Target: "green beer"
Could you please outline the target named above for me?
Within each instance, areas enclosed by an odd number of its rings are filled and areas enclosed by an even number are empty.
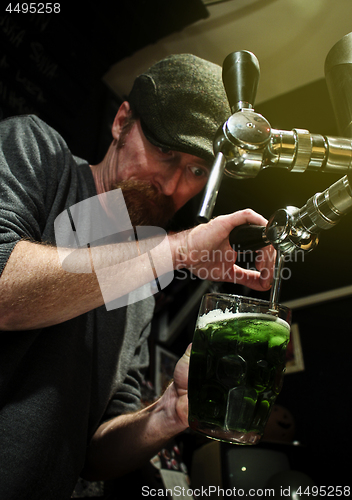
[[[259,440],[269,416],[271,408],[281,388],[285,361],[286,347],[289,340],[290,326],[286,321],[270,314],[254,313],[233,313],[213,310],[199,318],[193,340],[190,366],[188,392],[189,396],[189,423],[191,428],[216,439],[241,442],[241,436],[247,436],[243,441],[252,445]]]

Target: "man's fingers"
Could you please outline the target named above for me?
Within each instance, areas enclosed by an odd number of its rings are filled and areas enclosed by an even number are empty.
[[[232,281],[233,283],[243,285],[249,288],[259,291],[265,291],[269,289],[271,285],[271,279],[266,276],[268,275],[261,276],[261,273],[258,271],[250,269],[244,269],[236,265],[233,268],[234,276]]]
[[[257,213],[250,209],[244,209],[229,215],[229,222],[235,227],[246,224],[250,224],[266,226],[268,222],[263,216]]]

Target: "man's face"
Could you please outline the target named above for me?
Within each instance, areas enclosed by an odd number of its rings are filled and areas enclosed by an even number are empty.
[[[138,119],[118,146],[117,157],[117,171],[116,182],[112,188],[122,188],[129,214],[133,225],[155,225],[164,227],[174,214],[178,210],[188,201],[202,190],[206,183],[209,173],[209,165],[203,160],[190,154],[161,149],[150,143],[144,135]]]

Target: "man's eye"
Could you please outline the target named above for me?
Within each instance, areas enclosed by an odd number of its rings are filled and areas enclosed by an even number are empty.
[[[194,176],[197,177],[203,177],[201,176],[207,177],[208,175],[208,171],[206,169],[199,167],[191,167],[191,170]]]
[[[159,151],[164,155],[172,155],[172,150],[170,148],[164,147],[158,147]]]

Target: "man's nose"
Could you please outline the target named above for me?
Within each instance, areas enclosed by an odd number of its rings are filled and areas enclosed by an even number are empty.
[[[176,192],[178,187],[180,183],[183,172],[182,168],[178,167],[176,168],[167,168],[156,177],[156,181],[158,185],[161,192],[167,196],[172,196]]]

